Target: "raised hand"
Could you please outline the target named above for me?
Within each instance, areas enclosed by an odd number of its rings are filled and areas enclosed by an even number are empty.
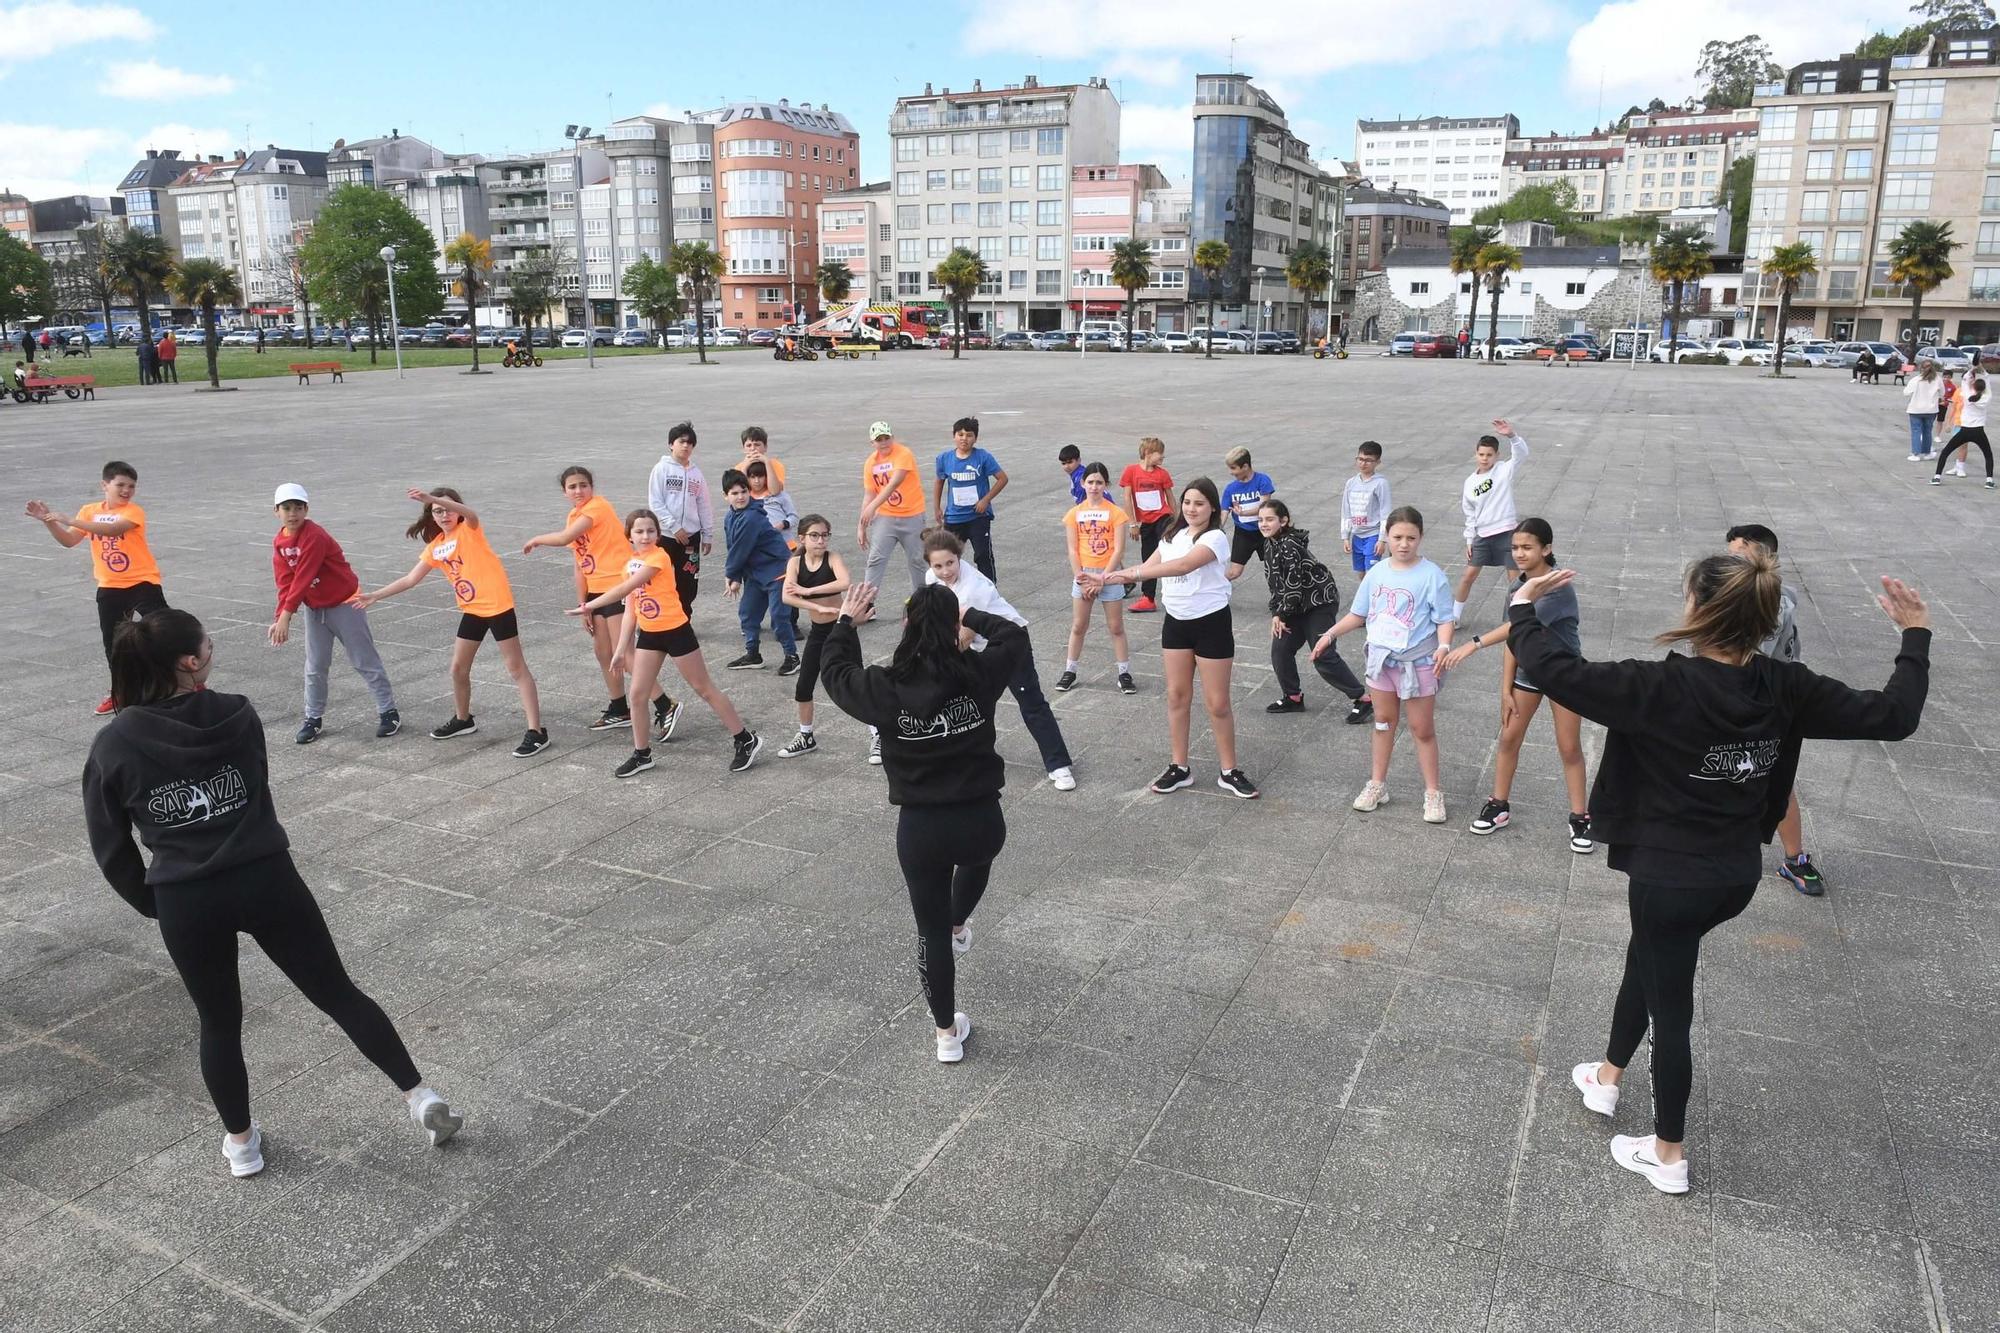
[[[1915,587],[1885,574],[1880,580],[1884,591],[1876,600],[1891,620],[1901,629],[1928,628],[1930,623],[1927,606]]]

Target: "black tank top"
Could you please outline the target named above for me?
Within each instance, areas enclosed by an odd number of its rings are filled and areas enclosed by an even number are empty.
[[[821,565],[816,571],[808,565],[805,555],[801,554],[798,559],[799,571],[796,581],[797,586],[802,589],[809,589],[831,583],[835,580],[835,574],[830,556],[822,561]]]

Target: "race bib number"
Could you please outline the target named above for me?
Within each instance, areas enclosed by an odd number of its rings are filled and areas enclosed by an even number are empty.
[[[1163,495],[1160,490],[1141,490],[1136,492],[1136,502],[1138,507],[1143,510],[1156,510],[1162,507]]]

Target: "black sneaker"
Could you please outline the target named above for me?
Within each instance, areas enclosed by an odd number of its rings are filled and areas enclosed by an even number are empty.
[[[608,708],[594,721],[589,725],[588,730],[595,732],[611,731],[630,727],[631,719],[628,706],[615,709]]]
[[[1572,852],[1580,855],[1591,854],[1595,849],[1596,845],[1591,835],[1591,827],[1588,815],[1573,814],[1569,815],[1570,845]]]
[[[1121,672],[1118,676],[1118,685],[1121,693],[1128,695],[1135,695],[1139,692],[1135,681],[1129,672]]]
[[[750,651],[726,663],[727,669],[737,670],[763,669],[765,662],[758,651]]]
[[[442,740],[473,733],[477,731],[476,720],[472,717],[461,718],[454,716],[445,723],[433,729],[430,734],[433,740]]]
[[[395,736],[400,732],[401,726],[399,710],[392,709],[382,713],[378,717],[378,728],[375,734],[377,738],[387,738]]]
[[[661,700],[656,702],[654,709],[654,728],[656,735],[655,739],[660,743],[670,741],[682,711],[682,703],[664,695]]]
[[[1358,725],[1372,720],[1374,715],[1372,699],[1365,695],[1353,701],[1344,721],[1349,725]]]
[[[1470,832],[1476,835],[1487,835],[1507,826],[1510,821],[1510,807],[1507,801],[1496,799],[1488,799],[1482,806],[1479,813],[1470,825]]]
[[[747,732],[744,736],[735,740],[733,756],[728,770],[733,773],[739,773],[751,768],[764,742],[756,732]]]
[[[1065,670],[1056,680],[1053,687],[1057,692],[1066,692],[1072,689],[1078,680],[1075,672]]]
[[[1217,782],[1218,787],[1226,793],[1243,799],[1257,799],[1260,794],[1259,790],[1241,769],[1233,769],[1220,772]]]
[[[655,766],[650,748],[642,750],[636,750],[614,770],[614,777],[620,779],[628,778],[650,770]]]
[[[816,734],[812,732],[800,731],[792,741],[777,751],[779,757],[798,757],[815,752],[817,748]]]
[[[1283,696],[1278,700],[1267,705],[1265,711],[1270,714],[1299,713],[1306,711],[1302,695],[1300,696]]]
[[[1809,853],[1803,852],[1797,857],[1787,857],[1782,860],[1777,873],[1801,893],[1810,896],[1823,896],[1826,886],[1824,878],[1810,859]]]
[[[529,730],[525,732],[522,741],[512,751],[513,757],[522,758],[531,757],[547,747],[550,743],[548,730],[545,728],[540,730]]]
[[[323,729],[322,719],[309,717],[304,719],[302,724],[295,736],[295,743],[299,745],[311,744],[318,739]]]
[[[778,677],[788,677],[796,674],[800,668],[800,657],[796,654],[788,654],[783,658],[777,673]]]
[[[1191,786],[1194,780],[1190,769],[1171,763],[1158,778],[1150,785],[1149,790],[1155,793],[1164,794]]]

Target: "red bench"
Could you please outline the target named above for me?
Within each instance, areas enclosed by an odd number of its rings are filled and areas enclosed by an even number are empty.
[[[339,362],[319,362],[317,363],[293,363],[288,365],[288,370],[297,375],[299,384],[309,384],[311,375],[316,373],[329,374],[334,382],[344,382],[343,377],[344,364]]]
[[[94,398],[95,376],[80,375],[52,377],[31,377],[11,391],[18,402],[46,402],[55,392],[60,391],[69,399]]]

